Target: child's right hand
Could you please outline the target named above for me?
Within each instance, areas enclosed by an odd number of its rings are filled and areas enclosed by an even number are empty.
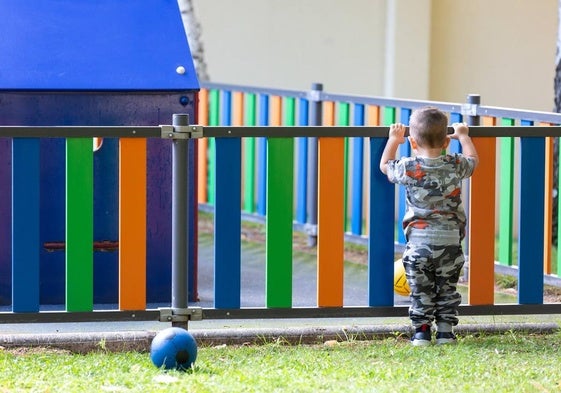
[[[394,123],[396,124],[391,124],[388,136],[390,140],[393,140],[398,143],[401,144],[405,143],[405,134],[406,126],[401,123]]]

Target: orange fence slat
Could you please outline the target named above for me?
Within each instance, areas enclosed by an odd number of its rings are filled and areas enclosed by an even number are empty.
[[[273,126],[278,126],[282,125],[282,97],[278,96],[271,96],[270,99],[270,125]]]
[[[472,305],[490,305],[494,303],[495,228],[495,194],[496,138],[472,138],[480,159],[479,164],[470,180],[469,233],[469,276],[468,303]],[[484,117],[483,124],[488,125],[494,124],[494,119]]]
[[[344,234],[344,217],[343,213],[344,203],[344,167],[343,163],[344,157],[344,138],[331,138],[319,137],[318,142],[318,240],[317,247],[318,273],[318,307],[338,307],[343,306]]]
[[[119,309],[124,310],[144,310],[146,306],[146,168],[147,144],[146,139],[134,138],[121,138],[119,145],[120,158],[119,163],[119,292]]]
[[[323,104],[323,125],[326,126],[334,126],[335,124],[335,102],[325,101]]]

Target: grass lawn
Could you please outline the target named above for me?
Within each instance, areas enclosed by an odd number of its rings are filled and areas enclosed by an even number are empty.
[[[412,347],[406,339],[399,337],[370,341],[327,342],[321,345],[288,346],[281,342],[252,346],[233,346],[201,347],[194,368],[186,372],[165,372],[153,366],[147,353],[111,353],[99,352],[80,355],[42,349],[0,350],[0,392],[24,391],[45,392],[321,392],[482,392],[552,392],[561,390],[561,376],[559,369],[561,334],[541,335],[525,335],[513,332],[505,335],[460,337],[457,346]]]

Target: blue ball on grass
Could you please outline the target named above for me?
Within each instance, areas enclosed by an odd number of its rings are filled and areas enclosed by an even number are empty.
[[[151,344],[150,353],[150,357],[153,363],[156,367],[168,370],[173,369],[184,371],[191,368],[197,357],[197,345],[195,339],[187,330],[177,327],[172,327],[163,330],[156,334]]]

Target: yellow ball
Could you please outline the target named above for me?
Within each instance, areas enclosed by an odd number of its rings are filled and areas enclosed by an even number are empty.
[[[398,260],[394,262],[394,291],[398,294],[402,296],[409,296],[411,291],[408,283],[406,277],[405,270],[403,264],[402,259],[398,259]]]

